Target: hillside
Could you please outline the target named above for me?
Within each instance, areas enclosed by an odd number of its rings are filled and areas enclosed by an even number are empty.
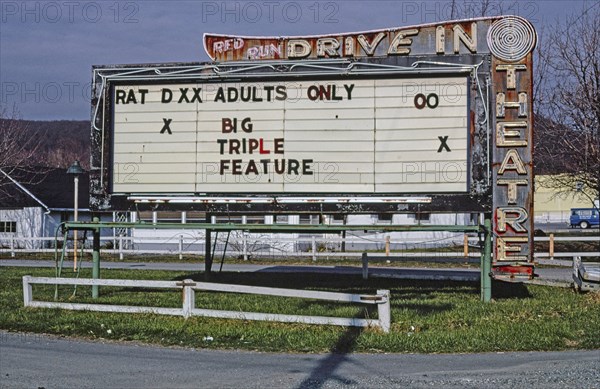
[[[35,137],[39,139],[37,154],[35,160],[36,164],[53,168],[68,168],[75,160],[79,160],[85,169],[89,169],[90,153],[90,125],[89,121],[69,121],[65,120],[57,121],[36,121],[20,120],[18,128],[27,133],[29,137]]]

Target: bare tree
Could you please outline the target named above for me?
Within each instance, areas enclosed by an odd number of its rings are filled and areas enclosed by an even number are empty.
[[[89,147],[87,150],[83,148],[79,142],[71,137],[60,135],[56,135],[60,137],[60,145],[51,149],[46,146],[46,150],[40,150],[39,159],[40,157],[39,163],[50,168],[56,168],[67,169],[75,160],[79,161],[84,169],[89,169]]]
[[[17,194],[17,190],[11,181],[10,177],[22,184],[34,184],[43,178],[44,174],[46,173],[45,169],[39,167],[37,163],[41,137],[27,130],[24,126],[24,122],[20,120],[19,113],[15,107],[10,111],[0,106],[0,201],[13,197]]]
[[[504,0],[481,0],[477,1],[469,0],[464,0],[460,2],[453,0],[450,5],[450,19],[483,17],[488,16],[497,16],[507,14],[514,14],[518,13],[519,8],[517,0],[510,1]]]
[[[536,157],[541,157],[536,164],[536,171],[560,173],[545,181],[544,186],[551,187],[560,194],[582,195],[587,197],[592,201],[597,198],[600,192],[600,6],[596,3],[575,15],[567,16],[564,23],[558,23],[544,31],[539,48],[535,95],[536,111]]]

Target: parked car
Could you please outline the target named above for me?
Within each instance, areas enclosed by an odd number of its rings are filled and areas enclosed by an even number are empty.
[[[592,227],[600,227],[600,214],[597,208],[571,208],[570,224],[571,228],[578,227],[584,229]]]

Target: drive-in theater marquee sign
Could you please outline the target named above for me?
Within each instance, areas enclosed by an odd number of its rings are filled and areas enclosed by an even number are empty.
[[[333,213],[472,212],[492,215],[494,222],[495,271],[530,272],[532,260],[532,207],[533,203],[532,136],[532,53],[537,35],[529,22],[514,15],[324,36],[294,37],[252,37],[205,34],[204,46],[213,63],[151,64],[132,66],[99,66],[94,68],[92,187],[92,206],[96,209],[120,209],[137,208],[201,210],[212,213],[316,212]]]

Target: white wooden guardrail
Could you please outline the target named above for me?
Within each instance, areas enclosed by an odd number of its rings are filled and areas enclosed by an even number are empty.
[[[376,295],[349,294],[332,292],[301,290],[199,282],[189,279],[181,281],[161,281],[141,280],[65,278],[23,276],[23,295],[25,307],[54,308],[108,312],[133,313],[149,313],[187,317],[196,316],[250,320],[274,321],[281,322],[379,328],[384,332],[389,332],[391,319],[390,308],[390,295],[389,290],[378,290]],[[199,309],[195,307],[195,294],[197,290],[237,293],[241,293],[322,300],[341,302],[371,304],[376,304],[378,309],[378,319],[367,319],[279,314]],[[33,300],[32,284],[67,285],[92,285],[105,286],[174,289],[182,289],[183,301],[181,308],[147,307],[100,304],[50,302]]]

